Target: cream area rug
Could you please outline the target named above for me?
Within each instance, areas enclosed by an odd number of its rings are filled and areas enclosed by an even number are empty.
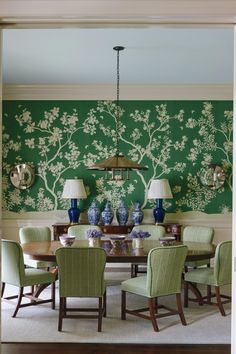
[[[16,319],[11,317],[14,310],[14,306],[2,301],[1,318],[2,342],[45,342],[96,343],[139,343],[160,344],[164,343],[173,344],[229,344],[231,340],[231,330],[230,326],[231,318],[231,313],[230,304],[225,305],[227,316],[222,318],[217,307],[208,305],[200,306],[194,302],[189,303],[189,308],[184,309],[187,325],[183,327],[178,316],[172,316],[158,319],[159,332],[154,332],[152,328],[151,322],[140,318],[128,315],[126,321],[122,321],[120,318],[121,297],[120,292],[120,282],[130,277],[130,273],[120,273],[110,272],[105,275],[108,281],[107,292],[107,317],[103,319],[102,330],[101,334],[97,332],[97,319],[63,319],[63,332],[58,332],[57,328],[58,324],[58,290],[57,293],[57,303],[56,310],[52,310],[50,304],[46,304],[19,309]],[[145,300],[141,297],[128,294],[127,299],[128,308],[142,307],[146,306]],[[159,298],[159,302],[171,306],[175,306],[175,297],[172,296],[168,297]],[[76,306],[80,300],[80,305],[98,304],[92,299],[72,299]],[[6,285],[5,295],[17,293],[18,289],[10,286]],[[44,296],[48,296],[50,289],[44,291]],[[224,288],[225,293],[230,293],[230,288]]]

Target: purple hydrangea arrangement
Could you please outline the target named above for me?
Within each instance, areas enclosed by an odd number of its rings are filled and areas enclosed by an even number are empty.
[[[98,238],[103,236],[103,233],[99,230],[94,229],[90,229],[86,231],[86,234],[87,238]]]
[[[143,239],[146,238],[150,237],[152,235],[149,232],[141,230],[137,231],[133,230],[129,235],[130,237],[134,239],[139,238]]]

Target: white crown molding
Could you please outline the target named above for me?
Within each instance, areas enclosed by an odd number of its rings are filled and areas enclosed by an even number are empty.
[[[58,24],[75,23],[79,24],[88,23],[92,24],[99,23],[122,23],[140,23],[138,24],[147,23],[225,23],[232,24],[236,22],[236,2],[232,0],[144,0],[65,0],[2,0],[0,3],[0,23],[12,26],[16,26],[22,24],[46,24],[53,23]]]
[[[233,85],[170,85],[166,84],[164,85],[121,85],[120,88],[121,93],[120,98],[122,100],[209,100],[233,100]],[[3,99],[6,100],[115,100],[115,85],[3,85]]]

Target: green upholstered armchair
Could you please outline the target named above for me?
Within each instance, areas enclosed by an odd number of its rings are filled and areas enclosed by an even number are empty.
[[[78,224],[80,225],[74,225],[69,227],[68,230],[68,235],[71,236],[75,236],[77,240],[82,240],[86,239],[86,231],[90,229],[94,229],[100,231],[101,231],[101,228],[99,226],[95,225],[84,225]]]
[[[159,331],[156,318],[179,314],[182,324],[186,326],[186,323],[182,307],[181,298],[181,285],[182,271],[187,253],[187,247],[183,245],[179,246],[172,246],[158,247],[151,250],[148,255],[147,268],[147,275],[132,278],[121,283],[122,298],[121,301],[121,316],[122,320],[126,320],[126,313],[141,317],[146,319],[151,320],[154,331]],[[148,300],[148,307],[144,309],[140,309],[130,310],[126,308],[126,292],[135,294],[146,297]],[[177,311],[163,305],[157,305],[157,297],[171,295],[176,294]],[[158,311],[159,308],[163,308],[169,311],[168,312],[159,314]],[[146,315],[141,312],[148,311],[149,310],[150,315]]]
[[[102,322],[102,317],[106,315],[106,287],[104,277],[104,273],[106,261],[106,253],[104,249],[100,248],[91,248],[87,247],[81,248],[71,247],[73,248],[59,248],[56,252],[56,258],[59,270],[59,289],[60,303],[58,327],[58,331],[62,331],[62,324],[63,318],[98,318],[98,332],[101,332]],[[67,304],[67,298],[71,297],[99,298],[98,308],[70,308]],[[85,315],[78,314],[76,315],[67,314],[67,312],[92,312],[94,311],[98,312],[98,316],[89,314]]]
[[[140,225],[134,226],[132,230],[139,231],[141,230],[149,232],[152,235],[147,239],[157,239],[157,240],[161,237],[163,237],[166,233],[166,231],[164,227],[159,225],[147,225],[143,224],[145,225]],[[136,263],[132,263],[131,266],[131,277],[136,277],[138,273],[146,273],[146,270],[141,270],[139,269],[139,265],[140,265],[145,268],[146,268],[146,264]],[[133,244],[134,246],[134,241]]]
[[[231,284],[232,268],[232,241],[225,241],[218,244],[216,248],[215,259],[214,264],[214,268],[202,268],[194,269],[189,272],[185,273],[185,280],[184,284],[188,300],[188,283],[204,284],[208,286],[214,286],[215,290],[215,294],[209,293],[205,297],[201,297],[200,300],[190,299],[193,301],[199,301],[200,305],[204,303],[210,304],[214,304],[218,306],[222,316],[226,316],[223,306],[223,304],[230,302],[231,298],[230,296],[222,295],[220,292],[220,287],[224,285]],[[216,303],[212,303],[211,300],[212,297],[216,297]],[[228,299],[222,302],[221,298],[225,298]]]
[[[51,241],[51,231],[49,227],[24,227],[19,229],[19,236],[21,244],[28,243],[28,242],[47,241]],[[47,268],[56,267],[56,262],[50,262],[42,261],[27,259],[27,257],[24,257],[24,262],[26,266],[37,268]]]
[[[56,275],[50,272],[44,270],[31,268],[27,268],[25,269],[24,265],[23,254],[22,249],[19,243],[15,241],[3,239],[1,243],[2,247],[2,275],[1,273],[2,284],[1,297],[3,297],[5,288],[5,284],[9,284],[15,286],[19,288],[19,295],[6,297],[5,300],[9,300],[18,297],[18,299],[16,307],[12,317],[16,317],[19,308],[29,306],[50,302],[52,303],[52,308],[55,309],[55,279]],[[43,289],[50,284],[52,285],[52,295],[50,299],[45,300],[41,300],[37,297]],[[34,297],[32,293],[24,294],[24,287],[29,286],[33,286],[38,285],[34,294]],[[21,303],[23,296],[31,298],[31,302],[22,304]]]

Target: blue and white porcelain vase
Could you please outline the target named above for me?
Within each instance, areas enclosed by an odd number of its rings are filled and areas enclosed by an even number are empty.
[[[113,217],[114,216],[113,212],[111,208],[111,205],[109,201],[107,201],[104,209],[102,213],[102,220],[105,226],[106,225],[110,225],[112,223]]]
[[[87,213],[88,219],[89,224],[92,225],[97,225],[99,222],[101,214],[100,210],[97,205],[96,201],[93,201],[90,206]]]
[[[141,224],[143,220],[144,214],[141,208],[141,204],[140,202],[136,202],[135,204],[135,208],[133,212],[132,213],[132,219],[134,223],[134,225],[139,225]]]
[[[117,222],[118,220],[119,225],[125,225],[127,223],[129,215],[128,209],[126,207],[124,201],[121,201],[118,208],[116,212]]]

